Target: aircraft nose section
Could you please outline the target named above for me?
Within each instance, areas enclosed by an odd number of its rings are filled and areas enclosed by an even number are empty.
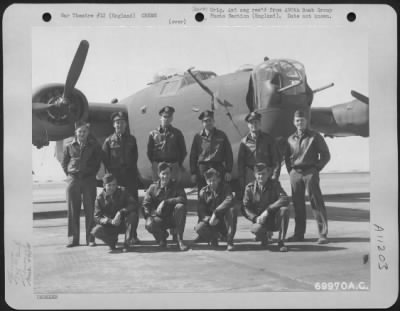
[[[258,111],[261,115],[261,130],[274,136],[278,133],[280,133],[280,123],[282,123],[282,110],[277,107],[267,107],[263,108],[258,110]]]

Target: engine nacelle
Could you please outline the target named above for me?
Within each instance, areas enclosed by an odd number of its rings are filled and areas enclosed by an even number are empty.
[[[55,141],[64,139],[73,135],[74,133],[74,123],[79,120],[86,120],[88,116],[88,102],[85,96],[81,91],[74,89],[67,102],[63,97],[64,84],[47,84],[36,89],[33,94],[32,99],[32,103],[39,103],[50,106],[49,108],[33,109],[32,114],[32,144],[39,148],[49,144],[49,141]]]
[[[332,113],[335,121],[339,128],[344,132],[356,133],[357,134],[365,137],[369,136],[369,105],[359,101],[360,100],[353,100],[353,101],[343,104],[336,105],[332,107]]]

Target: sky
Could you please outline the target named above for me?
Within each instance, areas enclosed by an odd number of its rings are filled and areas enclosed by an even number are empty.
[[[367,34],[357,31],[344,30],[340,28],[312,27],[270,27],[222,27],[216,28],[164,27],[39,27],[32,30],[32,89],[44,84],[57,82],[64,83],[70,65],[80,40],[86,39],[90,45],[85,65],[76,87],[84,93],[90,102],[109,102],[114,98],[122,99],[144,88],[148,82],[152,81],[154,74],[160,72],[183,71],[193,66],[197,69],[210,70],[220,75],[233,72],[246,63],[256,65],[262,62],[265,55],[271,58],[288,58],[298,60],[304,64],[308,82],[312,89],[334,82],[335,86],[314,95],[313,107],[327,107],[353,100],[349,92],[353,89],[368,96],[368,47]],[[369,138],[349,137],[347,138],[326,138],[331,154],[331,160],[323,171],[327,172],[369,171]],[[54,157],[54,143],[39,150],[32,146],[32,164],[36,180],[62,180],[64,175],[59,164]]]

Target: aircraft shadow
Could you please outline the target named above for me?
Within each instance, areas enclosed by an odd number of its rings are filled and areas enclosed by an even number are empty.
[[[364,237],[329,237],[330,244],[331,243],[345,243],[358,242],[362,243],[363,242],[368,243],[370,242],[370,238]]]
[[[169,244],[169,242],[167,248],[162,248],[154,241],[142,241],[140,245],[135,245],[129,249],[127,253],[150,253],[171,252],[180,252],[180,251],[174,243]],[[118,243],[117,248],[113,251],[110,253],[115,254],[123,254],[122,250],[121,249],[123,245],[122,243]],[[107,250],[108,252],[108,247],[104,244],[97,244],[97,247],[101,247],[104,246]],[[185,244],[189,245],[189,242]]]
[[[339,221],[362,222],[370,222],[370,212],[369,210],[353,208],[334,206],[336,205],[326,204],[326,208],[328,217],[328,221]],[[314,219],[314,218],[311,206],[307,202],[306,211],[307,215],[307,219]],[[294,220],[294,209],[292,204],[290,210],[290,217]]]
[[[300,244],[296,243],[296,244],[285,243],[285,244],[288,248],[289,253],[290,252],[315,252],[322,251],[320,252],[329,251],[333,251],[344,250],[348,248],[343,247],[329,246],[325,244],[326,245],[320,245],[316,244],[314,245],[304,244]],[[270,251],[275,252],[279,252],[279,248],[275,245],[270,245],[272,246],[269,246]]]
[[[333,194],[325,195],[323,196],[325,201],[332,202],[347,202],[351,203],[362,202],[369,202],[370,200],[370,194],[369,192],[367,193],[360,193],[340,194]]]

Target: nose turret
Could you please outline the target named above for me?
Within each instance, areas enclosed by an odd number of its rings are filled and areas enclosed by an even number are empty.
[[[269,133],[275,137],[287,137],[294,131],[293,120],[293,115],[296,110],[301,109],[308,112],[312,101],[312,91],[307,85],[305,73],[303,65],[297,61],[289,60],[280,59],[276,60],[269,60],[265,61],[254,69],[251,76],[252,82],[250,84],[253,88],[253,107],[262,115],[261,125],[263,131]]]

